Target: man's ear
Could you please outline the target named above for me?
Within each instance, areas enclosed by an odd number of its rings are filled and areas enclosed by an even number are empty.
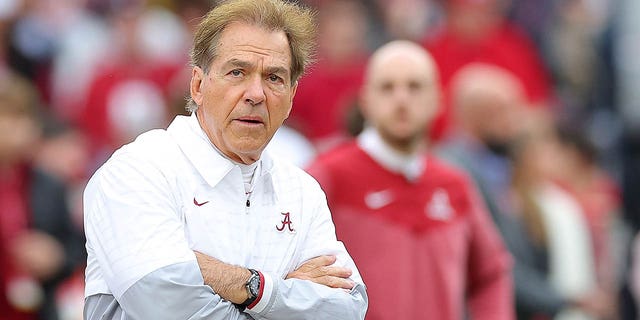
[[[429,121],[428,121],[430,126],[434,120],[439,113],[442,106],[441,103],[440,86],[436,85],[432,88],[432,92],[430,92],[430,97],[428,107],[430,108],[428,117]]]
[[[299,82],[300,81],[295,81],[297,82],[293,83],[291,90],[291,103],[292,103],[297,91],[298,86]]]
[[[368,114],[367,110],[368,104],[368,91],[367,93],[368,88],[364,85],[360,88],[358,98],[358,105],[357,103],[360,112],[365,119],[368,119]]]
[[[196,104],[196,105],[201,106],[203,98],[202,90],[202,86],[205,74],[203,70],[199,66],[194,66],[192,70],[192,75],[190,83],[190,93],[191,97]]]
[[[291,94],[289,110],[288,110],[286,118],[288,118],[292,109],[293,105],[293,101],[296,93],[297,92],[298,84],[300,82],[296,81],[292,86],[291,90]]]

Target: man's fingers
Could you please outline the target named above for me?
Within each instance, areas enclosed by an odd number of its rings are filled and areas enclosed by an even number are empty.
[[[318,267],[311,270],[307,270],[304,274],[310,278],[317,278],[326,276],[330,276],[342,278],[347,278],[351,276],[352,272],[350,269],[342,267],[326,266]]]
[[[322,256],[319,256],[314,258],[307,261],[297,269],[300,269],[306,266],[307,267],[315,268],[325,266],[329,266],[336,262],[336,256],[330,255],[326,255]]]
[[[332,276],[342,278],[347,278],[351,276],[352,275],[352,271],[350,269],[342,267],[323,267],[322,270],[323,276]]]
[[[336,256],[320,256],[309,260],[302,265],[297,269],[286,276],[286,279],[295,278],[303,280],[307,280],[333,288],[339,288],[349,290],[353,288],[355,284],[352,280],[348,279],[353,273],[351,269],[337,266],[332,266],[336,260]]]
[[[338,277],[328,276],[323,276],[325,277],[316,278],[311,280],[311,281],[333,288],[351,289],[353,288],[355,284],[352,280]]]
[[[325,277],[332,277],[344,279],[349,278],[353,273],[349,268],[339,267],[325,266],[323,267],[319,267],[308,270],[304,269],[299,269],[292,272],[287,275],[286,279],[292,278],[296,278],[304,280],[312,280]]]

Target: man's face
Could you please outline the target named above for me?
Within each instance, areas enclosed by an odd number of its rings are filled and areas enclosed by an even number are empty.
[[[376,128],[386,142],[399,149],[408,149],[424,138],[426,130],[437,108],[438,90],[434,66],[430,58],[425,54],[413,48],[395,47],[372,59],[363,94],[363,111],[368,121]]]
[[[472,107],[476,109],[476,121],[480,129],[478,129],[480,138],[487,146],[495,152],[502,154],[506,153],[509,146],[520,133],[522,125],[522,121],[521,102],[519,94],[509,87],[502,87],[497,86],[490,92],[486,92],[485,96],[478,96]]]
[[[199,123],[210,139],[225,155],[238,162],[251,163],[257,160],[270,139],[289,114],[297,85],[291,83],[291,56],[287,37],[283,31],[268,31],[252,25],[241,23],[232,23],[225,28],[220,37],[216,56],[212,62],[207,75],[199,67],[194,67],[191,83],[191,95],[198,107],[197,114]]]
[[[39,130],[34,120],[27,115],[15,112],[7,111],[3,111],[0,105],[0,162],[12,162],[26,156],[33,148],[33,146],[37,141],[39,134]]]

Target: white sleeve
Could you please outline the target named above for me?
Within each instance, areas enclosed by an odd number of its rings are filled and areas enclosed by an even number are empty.
[[[313,219],[303,245],[301,260],[297,267],[301,265],[306,261],[322,255],[335,255],[337,259],[335,265],[351,269],[353,273],[350,279],[357,284],[348,292],[342,289],[332,288],[306,280],[294,279],[285,280],[269,275],[264,275],[264,283],[263,294],[258,302],[246,310],[253,318],[258,319],[298,320],[303,319],[364,319],[368,304],[368,299],[365,286],[354,262],[347,252],[344,244],[336,239],[335,228],[323,193],[318,186],[316,204],[313,208]]]
[[[169,184],[160,170],[152,164],[130,154],[120,152],[105,164],[92,178],[85,191],[84,201],[85,213],[85,232],[95,259],[98,263],[102,278],[115,298],[121,305],[127,314],[144,314],[144,307],[158,302],[155,295],[136,295],[135,299],[127,298],[126,292],[141,280],[149,287],[152,280],[158,286],[169,290],[163,294],[177,304],[194,310],[183,310],[193,314],[200,312],[207,313],[201,308],[216,307],[210,302],[218,299],[214,292],[202,292],[201,298],[197,302],[187,301],[188,297],[179,290],[173,291],[176,278],[156,276],[170,273],[157,273],[152,277],[146,277],[156,271],[171,265],[185,265],[197,266],[195,255],[188,245],[176,203]],[[198,274],[180,276],[180,285],[202,286],[203,280],[198,268],[191,268],[190,272]]]
[[[117,302],[112,295],[100,294],[87,297],[84,306],[84,320],[127,320],[142,319],[173,320],[177,319],[198,320],[229,320],[244,319],[239,310],[229,302],[222,300],[218,295],[212,300],[213,292],[208,285],[192,285],[203,281],[197,262],[184,262],[161,268],[145,276],[130,287]],[[176,300],[176,295],[183,298]]]

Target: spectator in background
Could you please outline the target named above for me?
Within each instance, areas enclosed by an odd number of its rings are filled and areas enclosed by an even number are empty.
[[[496,65],[508,70],[516,76],[523,85],[525,96],[529,105],[544,106],[548,104],[551,93],[549,76],[534,44],[517,26],[507,21],[505,12],[509,1],[497,0],[443,0],[446,17],[444,26],[431,37],[425,39],[424,44],[432,53],[440,71],[444,95],[443,106],[432,128],[432,134],[434,138],[439,139],[448,134],[457,121],[451,107],[451,82],[455,73],[469,63],[478,62]]]
[[[416,43],[405,41],[394,41],[380,48],[371,58],[362,92],[361,106],[368,126],[357,139],[321,155],[308,169],[325,190],[339,237],[359,264],[360,269],[367,282],[370,301],[368,319],[419,319],[430,318],[442,320],[463,319],[466,311],[475,319],[513,319],[510,268],[510,259],[493,224],[472,184],[464,174],[446,165],[427,153],[426,132],[438,107],[439,89],[435,64],[429,54]]]
[[[561,104],[558,115],[569,119],[576,125],[600,111],[611,112],[614,103],[612,93],[616,84],[613,78],[611,56],[610,51],[616,39],[612,38],[612,30],[617,27],[618,21],[613,19],[619,3],[625,1],[599,0],[512,0],[511,17],[514,23],[524,28],[535,42],[552,74],[556,97]]]
[[[623,133],[621,141],[622,171],[620,176],[623,193],[624,217],[629,223],[636,238],[631,258],[635,263],[630,270],[633,281],[630,288],[625,288],[622,295],[623,319],[636,319],[640,314],[640,288],[639,273],[638,236],[640,229],[640,169],[640,91],[637,86],[640,81],[640,29],[640,1],[630,0],[616,1],[618,11],[615,20],[615,31],[614,58],[617,110],[623,125]],[[631,293],[637,295],[632,298]]]
[[[64,183],[66,191],[66,197],[72,221],[74,228],[80,232],[83,228],[82,194],[89,176],[90,165],[89,148],[86,137],[77,128],[57,119],[52,114],[46,114],[44,120],[41,140],[37,147],[33,162],[37,167]],[[84,264],[81,264],[70,277],[65,280],[56,291],[56,301],[59,313],[59,320],[77,320],[82,319],[82,308],[84,301]]]
[[[455,74],[451,85],[452,105],[457,115],[458,122],[453,134],[441,143],[437,152],[448,160],[469,172],[478,187],[485,202],[501,234],[515,261],[513,272],[518,319],[527,320],[538,314],[553,315],[562,308],[563,302],[560,296],[547,280],[545,274],[536,270],[536,250],[532,243],[522,236],[526,232],[523,223],[513,217],[509,201],[511,178],[511,168],[507,157],[509,146],[518,137],[519,121],[523,112],[524,94],[522,86],[514,75],[503,69],[492,65],[475,63],[464,67]]]
[[[522,220],[526,233],[522,233],[533,245],[537,254],[535,268],[546,276],[550,284],[566,302],[566,306],[553,317],[554,320],[605,319],[613,319],[615,311],[614,292],[603,290],[597,280],[597,265],[592,244],[592,236],[586,216],[577,200],[569,193],[555,183],[559,176],[567,168],[562,164],[567,163],[566,154],[561,151],[557,135],[551,118],[529,115],[523,126],[525,130],[514,143],[511,154],[513,161],[512,190],[511,195],[514,218]]]
[[[30,163],[40,132],[36,91],[28,81],[12,73],[2,73],[0,78],[0,258],[0,312],[2,319],[13,320],[40,319],[58,319],[54,296],[57,286],[81,264],[84,259],[83,240],[73,225],[66,203],[64,184]]]
[[[10,26],[11,21],[17,13],[18,7],[20,5],[19,0],[11,0],[3,2],[0,6],[0,74],[4,73],[13,67],[9,62],[9,49],[8,42]]]
[[[562,115],[577,122],[589,116],[588,112],[600,108],[610,108],[611,101],[602,100],[603,88],[609,88],[611,80],[604,71],[605,62],[601,54],[604,43],[603,39],[605,34],[609,14],[605,3],[611,0],[568,0],[560,1],[556,0],[550,13],[553,20],[547,25],[541,46],[553,74],[558,99],[562,101]]]
[[[89,84],[83,106],[79,106],[75,122],[87,136],[90,142],[95,163],[100,165],[117,146],[131,141],[138,134],[146,130],[165,126],[173,116],[171,106],[175,90],[181,94],[186,91],[186,85],[176,86],[174,80],[183,78],[187,63],[186,51],[188,36],[182,22],[177,16],[162,9],[146,7],[144,0],[135,0],[113,6],[110,19],[113,30],[113,45]]]
[[[508,192],[511,182],[509,161],[507,157],[510,145],[518,134],[526,100],[523,87],[518,79],[510,72],[494,65],[481,63],[472,63],[462,68],[455,74],[451,83],[451,104],[456,113],[457,123],[452,134],[439,145],[439,151],[448,159],[460,165],[474,177],[483,193],[495,218],[497,211],[510,212]]]
[[[568,301],[547,277],[547,265],[536,241],[542,237],[538,234],[533,237],[522,236],[529,234],[528,227],[540,231],[541,223],[528,223],[514,203],[512,183],[513,178],[509,151],[523,130],[523,120],[532,115],[525,106],[526,100],[524,90],[518,78],[506,70],[492,65],[475,63],[468,65],[457,72],[451,84],[452,100],[459,122],[455,132],[439,146],[438,153],[470,173],[479,189],[504,240],[515,259],[515,265],[513,271],[518,319],[535,319],[540,316],[551,317],[570,305],[582,305],[597,304],[595,300]]]
[[[58,11],[65,13],[57,15],[59,29],[57,33],[56,47],[51,66],[51,107],[57,118],[72,120],[77,117],[81,107],[85,105],[86,93],[98,66],[104,64],[105,59],[110,59],[109,53],[115,41],[111,41],[109,25],[96,13],[89,10],[86,6],[86,0],[62,0],[57,2]]]
[[[630,255],[631,259],[629,273],[628,283],[630,294],[633,300],[633,305],[640,305],[640,233],[635,233],[633,240]],[[625,319],[637,319],[640,315],[640,314],[625,314]],[[630,311],[624,310],[628,313]],[[634,310],[636,308],[630,308]]]
[[[382,24],[383,30],[385,34],[385,38],[391,40],[402,39],[414,41],[420,41],[431,34],[443,21],[443,13],[439,1],[431,0],[375,0],[376,8]]]
[[[41,169],[64,183],[67,187],[68,201],[71,211],[74,223],[80,231],[82,228],[82,193],[90,174],[90,160],[89,147],[87,139],[78,129],[67,123],[61,121],[50,115],[44,119],[42,136],[35,152],[33,162]]]
[[[362,76],[368,53],[367,40],[367,20],[365,8],[359,1],[347,0],[320,0],[318,12],[319,36],[318,45],[319,49],[317,63],[311,67],[308,75],[301,80],[295,97],[292,115],[286,123],[304,134],[321,152],[343,140],[348,136],[346,128],[346,121],[348,109],[353,107],[362,80]]]
[[[602,169],[598,162],[598,150],[583,132],[575,129],[563,126],[558,129],[559,151],[562,157],[562,162],[555,164],[562,170],[557,170],[556,182],[573,196],[580,206],[589,228],[594,256],[597,279],[599,286],[613,296],[620,289],[623,267],[623,253],[631,239],[630,230],[621,222],[621,192],[618,186],[609,173]]]

